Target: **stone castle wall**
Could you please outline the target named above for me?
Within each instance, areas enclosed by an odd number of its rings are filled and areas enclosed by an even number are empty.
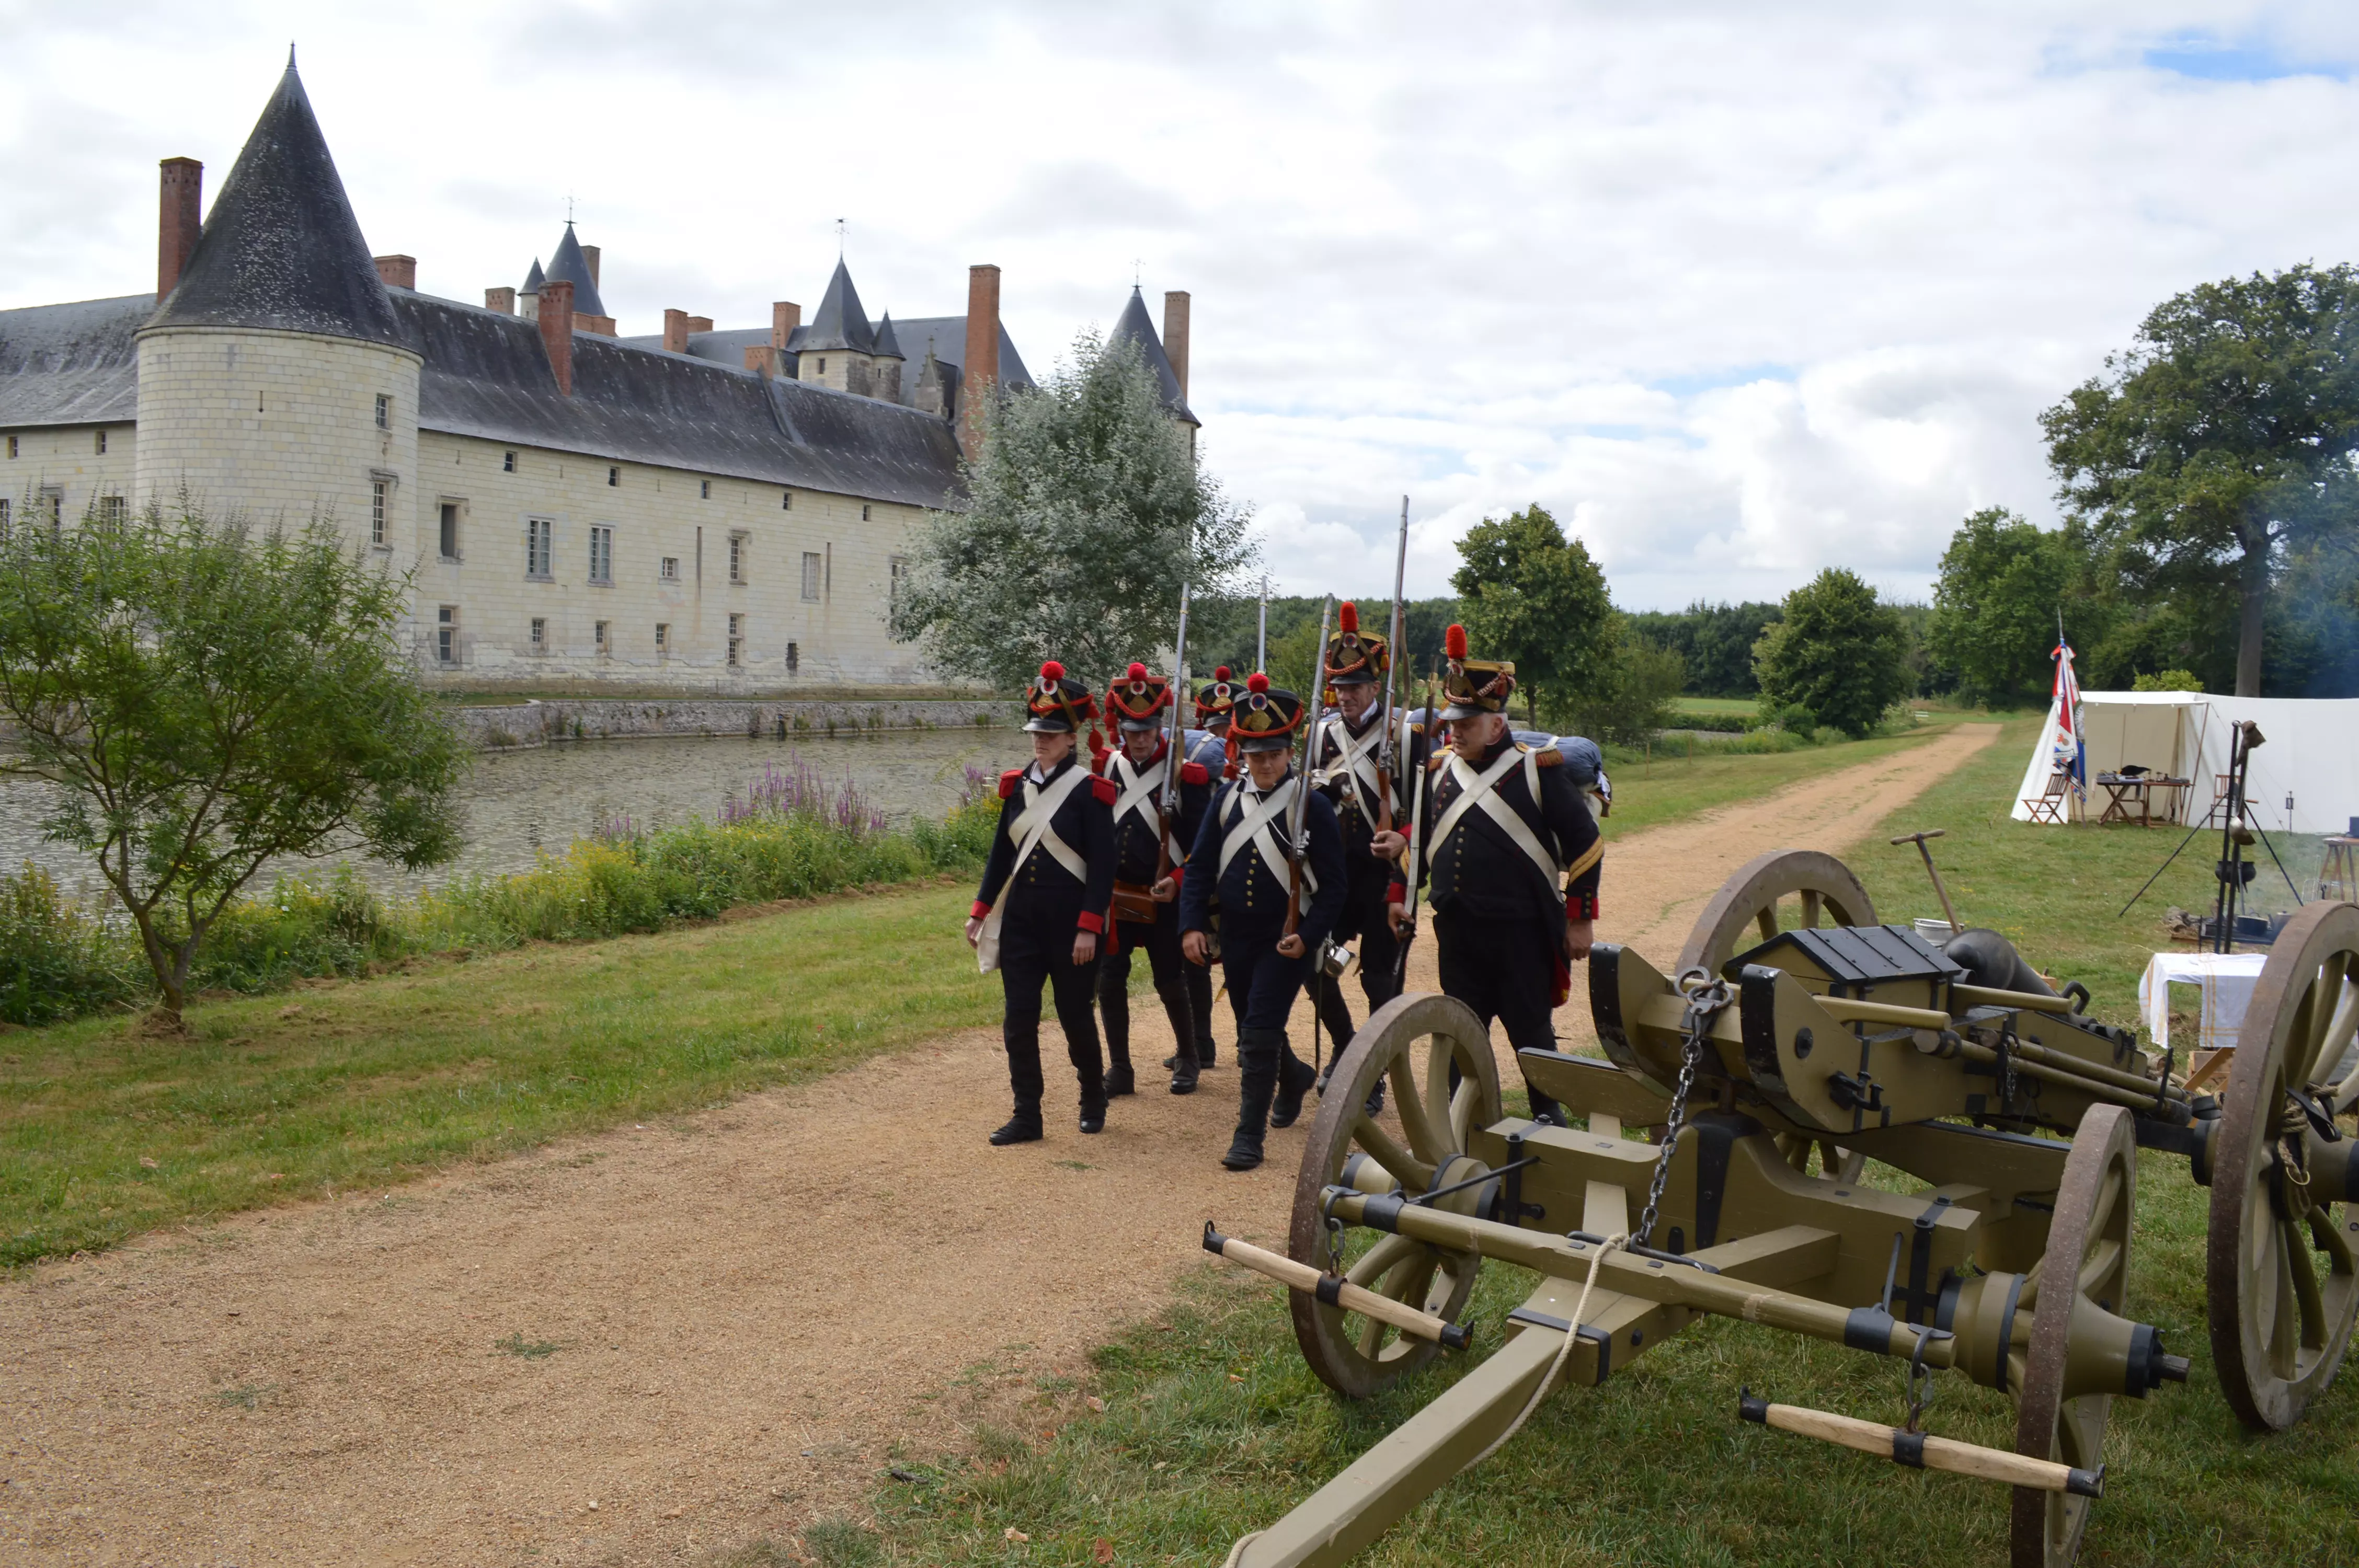
[[[885,730],[1008,727],[1021,722],[1021,704],[986,697],[962,700],[734,700],[709,698],[626,700],[583,698],[464,708],[453,711],[462,735],[475,746],[487,749],[540,746],[553,741],[665,737],[745,736],[772,738],[820,737]]]

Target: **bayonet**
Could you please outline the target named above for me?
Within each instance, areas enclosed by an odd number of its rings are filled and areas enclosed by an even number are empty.
[[[1313,680],[1306,702],[1302,761],[1296,778],[1297,792],[1290,805],[1287,850],[1289,858],[1289,894],[1284,935],[1294,935],[1299,928],[1302,876],[1307,852],[1307,819],[1311,765],[1318,742],[1318,731],[1323,720],[1321,700],[1324,687],[1323,664],[1332,603],[1332,597],[1322,596],[1318,640],[1313,653]]]
[[[1181,706],[1186,666],[1185,652],[1190,598],[1190,585],[1183,582],[1174,654],[1173,672],[1168,694],[1171,706],[1165,752],[1165,775],[1158,795],[1158,868],[1156,880],[1159,884],[1173,868],[1171,822],[1179,815],[1181,753],[1185,735]]]

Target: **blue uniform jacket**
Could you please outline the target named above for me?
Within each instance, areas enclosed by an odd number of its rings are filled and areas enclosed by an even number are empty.
[[[1223,941],[1276,940],[1283,928],[1288,903],[1288,879],[1272,871],[1256,848],[1243,845],[1216,882],[1234,797],[1245,796],[1249,816],[1256,799],[1248,778],[1240,778],[1223,786],[1204,817],[1190,857],[1191,871],[1180,889],[1180,930],[1211,931],[1212,911],[1217,907]],[[1318,886],[1303,899],[1297,932],[1313,948],[1328,937],[1343,910],[1348,887],[1348,873],[1340,827],[1332,804],[1313,791],[1305,816],[1309,866]],[[1285,823],[1283,816],[1271,828],[1283,848]]]
[[[1004,773],[999,786],[1004,806],[972,914],[984,916],[1007,886],[1006,917],[1018,923],[1046,919],[1076,930],[1102,932],[1113,892],[1114,852],[1112,816],[1113,786],[1106,779],[1090,778],[1067,797],[1050,820],[1055,833],[1085,861],[1086,881],[1075,879],[1045,847],[1037,849],[1018,866],[1010,825],[1024,806],[1023,779],[1036,774],[1037,765]],[[1082,764],[1071,757],[1039,783],[1053,784],[1068,769]]]

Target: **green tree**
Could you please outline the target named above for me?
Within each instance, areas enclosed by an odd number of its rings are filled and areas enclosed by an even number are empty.
[[[1995,704],[2035,702],[2050,691],[2060,612],[2072,594],[2083,568],[2076,539],[2062,533],[2042,531],[2005,508],[1989,508],[1969,515],[1956,531],[1941,560],[1928,643],[1933,657],[1957,673],[1962,695]]]
[[[1168,416],[1158,383],[1133,346],[1110,347],[1086,332],[1076,341],[1071,359],[1038,390],[1012,392],[992,400],[980,457],[962,468],[970,497],[966,509],[932,514],[915,549],[912,577],[890,613],[895,636],[921,643],[938,669],[1009,690],[1022,686],[1048,657],[1062,660],[1077,677],[1093,682],[1174,639],[1181,582],[1207,600],[1237,591],[1255,561],[1244,515],[1197,467],[1188,430]]]
[[[2147,594],[2209,584],[2233,586],[2236,602],[2235,694],[2260,696],[2270,594],[2287,551],[2327,538],[2348,545],[2359,536],[2359,487],[2352,463],[2359,435],[2359,278],[2348,265],[2321,269],[2303,264],[2281,273],[2199,286],[2161,304],[2142,322],[2131,349],[2108,357],[2104,371],[2041,416],[2061,499],[2120,554],[2123,572]]]
[[[1451,579],[1475,657],[1511,660],[1534,723],[1544,693],[1550,701],[1571,703],[1609,689],[1623,633],[1602,572],[1579,539],[1567,539],[1549,513],[1536,503],[1504,519],[1484,519],[1458,542],[1462,563]]]
[[[453,794],[466,754],[452,727],[420,687],[403,635],[407,585],[347,552],[332,524],[319,519],[297,534],[210,521],[184,500],[173,514],[155,506],[125,524],[87,516],[76,529],[19,528],[0,548],[0,712],[18,729],[20,748],[0,768],[53,784],[57,802],[43,832],[89,854],[131,919],[161,991],[164,1022],[177,1026],[192,958],[226,903],[273,859],[362,851],[413,870],[450,859],[461,845]]]
[[[1799,706],[1818,721],[1857,738],[1865,736],[1892,704],[1908,693],[1906,633],[1897,613],[1878,602],[1874,589],[1848,569],[1832,567],[1786,598],[1782,621],[1767,628],[1756,649],[1756,665],[1765,708]]]
[[[1603,681],[1577,697],[1551,709],[1549,721],[1561,732],[1576,733],[1599,741],[1635,745],[1647,741],[1667,723],[1671,707],[1686,684],[1684,661],[1679,653],[1655,646],[1632,628],[1626,618],[1616,615],[1617,637]]]
[[[1633,629],[1653,647],[1679,654],[1683,659],[1688,694],[1712,697],[1744,697],[1756,696],[1758,688],[1752,664],[1752,649],[1767,627],[1779,619],[1780,608],[1773,603],[1712,604],[1699,600],[1680,612],[1647,611],[1630,615]]]

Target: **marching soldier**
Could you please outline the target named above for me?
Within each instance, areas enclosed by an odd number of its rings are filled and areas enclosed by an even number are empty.
[[[1080,1086],[1080,1130],[1088,1135],[1103,1130],[1106,1091],[1092,1000],[1099,946],[1114,882],[1113,784],[1078,764],[1075,753],[1080,728],[1095,711],[1090,693],[1054,660],[1044,664],[1027,697],[1035,762],[1027,768],[1005,772],[998,786],[1004,807],[965,933],[984,970],[1000,969],[1006,998],[1004,1034],[1015,1105],[1013,1117],[989,1137],[995,1146],[1041,1139],[1044,1084],[1038,1047],[1042,984],[1049,984]]]
[[[1400,944],[1386,915],[1393,864],[1370,848],[1376,831],[1404,820],[1408,790],[1401,785],[1425,756],[1422,735],[1412,735],[1413,753],[1394,757],[1389,773],[1383,764],[1386,726],[1397,731],[1399,714],[1379,712],[1391,652],[1385,637],[1361,632],[1355,605],[1347,600],[1338,608],[1338,627],[1324,650],[1323,673],[1335,698],[1337,711],[1322,719],[1321,732],[1312,742],[1312,784],[1333,803],[1341,824],[1349,885],[1333,939],[1359,938],[1360,983],[1371,1012],[1399,993],[1397,972]],[[1338,1056],[1355,1031],[1340,983],[1321,966],[1312,981],[1319,1018],[1332,1036]],[[1370,1104],[1381,1102],[1381,1086]]]
[[[1256,671],[1232,711],[1232,741],[1241,754],[1245,774],[1223,786],[1200,828],[1180,897],[1183,954],[1195,966],[1209,963],[1212,909],[1217,905],[1223,976],[1237,1022],[1241,1079],[1239,1124],[1223,1164],[1234,1172],[1261,1164],[1266,1128],[1292,1125],[1316,1074],[1291,1051],[1286,1030],[1289,1011],[1342,908],[1347,884],[1341,836],[1332,805],[1314,791],[1298,800],[1300,783],[1290,766],[1292,741],[1306,719],[1301,698],[1270,687],[1266,675]],[[1298,865],[1288,852],[1297,810],[1307,850]]]
[[[1198,688],[1194,700],[1195,718],[1203,736],[1190,750],[1188,760],[1205,768],[1210,780],[1219,782],[1236,776],[1236,765],[1227,752],[1232,713],[1236,698],[1245,693],[1243,684],[1234,680],[1230,667],[1223,665],[1213,671],[1214,680]],[[1212,1032],[1213,992],[1209,966],[1187,963],[1183,967],[1196,1036],[1195,1042],[1198,1069],[1208,1071],[1215,1066],[1216,1045]],[[1164,1065],[1176,1073],[1180,1062],[1177,1054],[1165,1060]],[[1192,837],[1182,837],[1182,844],[1192,844]]]
[[[1198,1030],[1184,977],[1176,901],[1186,859],[1210,793],[1209,774],[1202,764],[1171,758],[1166,715],[1177,699],[1168,680],[1135,662],[1109,687],[1104,704],[1107,716],[1116,719],[1120,744],[1093,765],[1114,788],[1113,910],[1114,920],[1098,971],[1097,990],[1110,1060],[1106,1086],[1109,1098],[1134,1093],[1134,1074],[1128,1053],[1129,1020],[1127,983],[1133,949],[1144,949],[1179,1047],[1169,1086],[1171,1094],[1190,1094],[1198,1082]],[[1167,770],[1176,760],[1180,768],[1176,815],[1165,816]]]
[[[1419,866],[1402,868],[1390,888],[1396,931],[1407,926],[1401,904],[1410,875],[1429,880],[1441,989],[1469,1005],[1487,1026],[1496,1018],[1515,1049],[1556,1049],[1551,1011],[1570,994],[1571,963],[1585,959],[1592,949],[1603,841],[1577,787],[1554,747],[1537,751],[1514,741],[1504,709],[1516,684],[1512,663],[1470,660],[1464,628],[1452,624],[1446,633],[1445,721],[1451,725],[1451,751],[1433,759]],[[1375,852],[1398,859],[1406,848],[1402,834],[1379,835]],[[1531,1092],[1535,1118],[1554,1119],[1556,1104],[1536,1091]]]

